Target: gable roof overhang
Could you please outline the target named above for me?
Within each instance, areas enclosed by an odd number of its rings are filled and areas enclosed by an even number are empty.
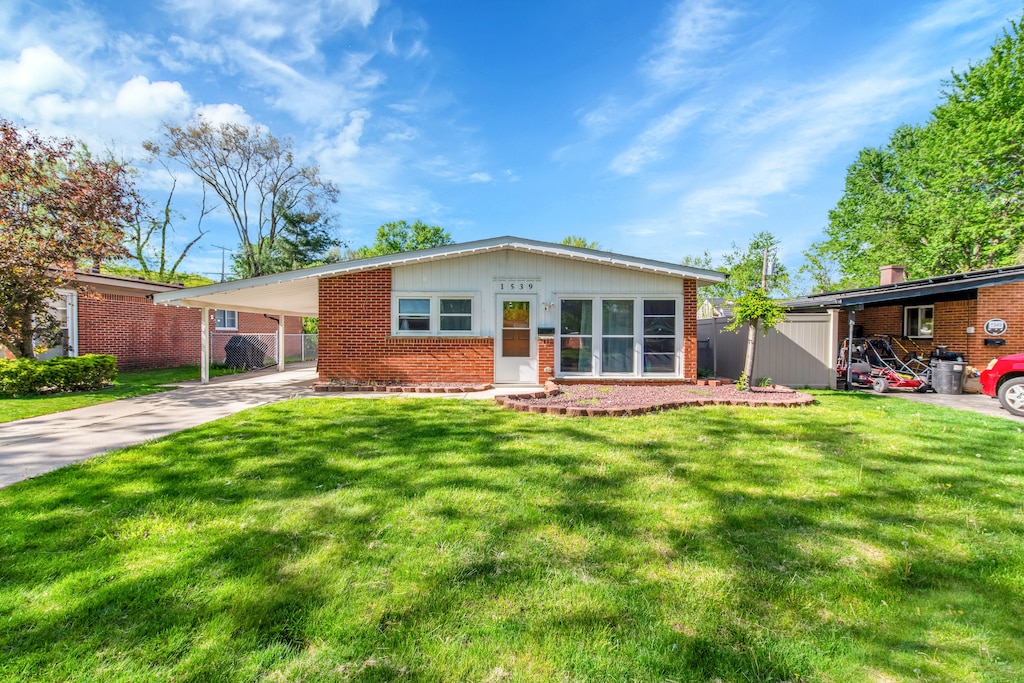
[[[625,255],[513,237],[500,237],[489,239],[329,264],[282,273],[154,294],[154,303],[199,308],[204,307],[243,311],[316,317],[318,313],[318,281],[323,278],[431,261],[450,259],[503,250],[526,252],[675,277],[695,279],[698,286],[723,282],[727,276],[720,272]]]
[[[792,299],[782,303],[783,307],[792,311],[830,309],[848,309],[871,305],[934,297],[1005,284],[1024,281],[1024,265],[1001,268],[906,281],[900,283],[817,295]]]

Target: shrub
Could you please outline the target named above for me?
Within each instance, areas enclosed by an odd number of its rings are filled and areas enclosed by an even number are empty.
[[[0,394],[14,396],[42,392],[64,392],[96,389],[110,384],[117,378],[116,359],[113,355],[85,355],[75,358],[56,358],[45,361],[29,359],[0,360]]]

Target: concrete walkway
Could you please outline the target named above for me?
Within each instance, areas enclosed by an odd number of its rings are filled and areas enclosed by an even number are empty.
[[[470,400],[488,400],[497,395],[537,390],[541,387],[509,386],[482,392],[455,394],[426,394],[361,392],[349,394],[312,392],[311,387],[317,376],[314,363],[292,366],[282,374],[275,371],[216,377],[205,387],[196,380],[179,384],[180,389],[0,424],[0,488],[113,450],[157,438],[234,414],[242,410],[295,397],[362,399],[396,398],[401,399],[436,398]]]
[[[309,386],[316,380],[316,369],[304,367],[279,373],[275,372],[219,377],[206,386],[191,382],[183,383],[179,389],[0,424],[0,488],[109,451],[163,436],[227,416],[248,408],[299,396],[314,395]]]

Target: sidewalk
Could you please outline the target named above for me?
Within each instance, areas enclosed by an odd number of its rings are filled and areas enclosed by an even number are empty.
[[[316,379],[316,369],[306,367],[279,372],[219,377],[208,385],[188,382],[175,390],[0,424],[0,488],[112,450],[156,438],[234,414],[248,408],[275,402],[296,396],[313,396],[310,386]]]

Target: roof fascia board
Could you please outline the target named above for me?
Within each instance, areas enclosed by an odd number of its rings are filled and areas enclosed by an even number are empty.
[[[425,261],[453,258],[506,249],[525,251],[586,261],[593,263],[650,272],[677,277],[694,277],[700,285],[724,282],[727,277],[724,273],[617,254],[509,237],[499,237],[490,239],[355,260],[235,281],[231,281],[171,292],[155,293],[154,302],[166,303],[308,278],[320,278],[417,263]]]
[[[792,309],[825,308],[841,308],[859,305],[889,301],[896,301],[951,292],[965,291],[1021,281],[1024,281],[1024,271],[1012,273],[995,273],[972,279],[965,279],[930,283],[926,281],[912,286],[887,289],[881,291],[855,290],[853,294],[847,295],[840,294],[822,295],[821,299],[806,299],[788,307]]]
[[[212,310],[227,310],[259,314],[316,317],[316,312],[300,311],[292,309],[284,310],[263,307],[241,306],[226,303],[218,304],[199,299],[184,299],[165,303],[154,302],[159,305],[168,306],[194,308],[208,308]]]

